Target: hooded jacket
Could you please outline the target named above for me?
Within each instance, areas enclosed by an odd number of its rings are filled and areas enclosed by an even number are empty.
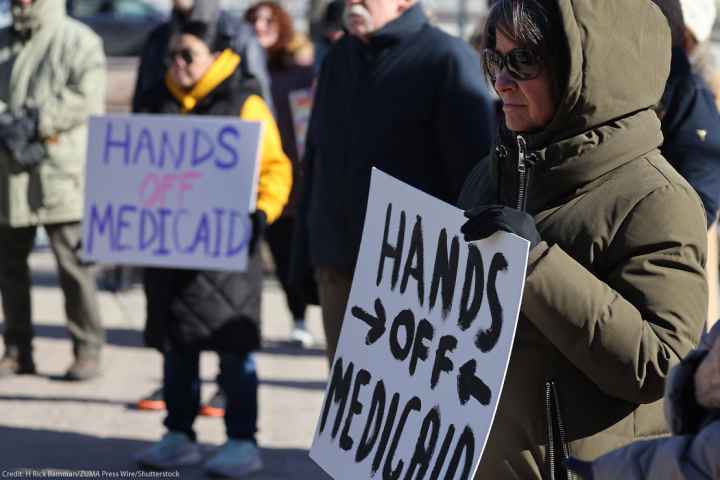
[[[667,418],[675,437],[638,442],[607,454],[592,462],[576,465],[577,470],[583,472],[583,480],[642,480],[646,479],[659,480],[687,480],[720,478],[720,411],[706,410],[696,404],[694,397],[694,378],[697,367],[720,337],[720,322],[711,331],[704,336],[700,346],[689,354],[680,365],[674,368],[667,386],[665,400]]]
[[[650,0],[557,0],[569,57],[567,86],[557,105],[555,116],[542,132],[516,137],[505,130],[493,157],[477,166],[464,186],[458,205],[464,208],[493,203],[524,207],[533,215],[543,241],[531,251],[518,328],[500,403],[476,479],[515,479],[566,478],[561,459],[570,455],[587,461],[634,440],[666,435],[661,399],[669,370],[697,344],[705,321],[708,295],[704,274],[706,239],[704,212],[696,193],[657,151],[662,139],[659,120],[653,109],[661,97],[670,67],[670,31],[664,16]]]
[[[17,227],[39,224],[77,221],[82,218],[83,207],[88,116],[104,112],[106,80],[106,65],[101,40],[92,30],[67,16],[64,2],[56,0],[37,0],[31,5],[24,23],[31,28],[26,35],[18,35],[11,26],[0,31],[0,109],[20,115],[25,108],[37,108],[39,115],[38,134],[47,147],[47,157],[41,165],[28,171],[20,171],[6,151],[0,151],[0,224]]]
[[[258,249],[249,257],[247,271],[233,272],[162,268],[146,268],[144,282],[147,301],[146,344],[163,351],[169,348],[203,349],[244,353],[257,349],[260,344],[259,326],[262,283],[262,264]],[[239,116],[242,120],[263,122],[256,208],[263,211],[270,223],[279,217],[290,193],[292,181],[291,163],[282,149],[280,135],[269,109],[258,95],[257,81],[246,77],[240,70],[240,57],[231,50],[226,48],[216,59],[205,74],[190,91],[183,90],[168,73],[164,83],[140,99],[139,111],[147,113],[229,116]]]

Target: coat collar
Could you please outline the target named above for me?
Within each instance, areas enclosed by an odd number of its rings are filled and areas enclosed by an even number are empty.
[[[370,35],[368,40],[367,47],[375,52],[392,46],[398,43],[420,31],[428,22],[428,18],[424,12],[420,3],[416,3],[397,18]]]
[[[187,91],[174,82],[169,72],[166,75],[165,82],[166,86],[172,95],[178,102],[181,106],[182,113],[187,113],[191,111],[196,107],[198,103],[206,97],[235,72],[242,59],[230,49],[226,49],[213,63],[205,74],[191,90]]]
[[[619,120],[614,121],[571,138],[557,142],[545,148],[532,151],[535,164],[527,200],[527,208],[530,213],[535,213],[571,196],[578,195],[605,175],[621,166],[658,148],[663,139],[660,129],[659,119],[653,110],[645,110]],[[503,142],[509,154],[503,160],[496,154],[492,157],[491,174],[497,177],[504,200],[514,200],[505,198],[507,194],[512,196],[516,190],[517,180],[514,161],[517,157],[517,150],[504,138]]]

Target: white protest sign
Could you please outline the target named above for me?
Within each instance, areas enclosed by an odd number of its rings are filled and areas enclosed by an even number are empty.
[[[255,207],[261,123],[241,121],[237,118],[157,115],[109,115],[90,119],[87,158],[83,252],[83,258],[107,263],[241,271],[247,266],[247,247],[252,233],[249,214]]]
[[[514,338],[524,283],[529,243],[520,237],[502,232],[468,245],[459,231],[465,219],[461,211],[374,169],[372,179],[362,241],[344,322],[310,456],[335,479],[360,480],[375,478],[414,479],[471,479],[477,469],[498,404]]]

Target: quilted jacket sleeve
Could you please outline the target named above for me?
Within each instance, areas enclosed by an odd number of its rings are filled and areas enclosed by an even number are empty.
[[[257,201],[257,208],[265,212],[268,222],[272,223],[280,216],[287,201],[292,187],[292,167],[289,159],[283,150],[279,131],[272,114],[266,104],[260,97],[253,95],[246,100],[240,115],[243,120],[263,122],[263,126],[261,142],[260,165]]]

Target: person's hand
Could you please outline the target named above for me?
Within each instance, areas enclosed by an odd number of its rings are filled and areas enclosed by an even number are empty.
[[[8,113],[4,113],[0,115],[0,142],[5,147],[16,162],[23,170],[31,169],[46,159],[47,155],[45,144],[38,137],[38,125],[39,117],[37,109],[25,109],[22,115],[15,115]]]
[[[25,107],[20,115],[16,116],[17,127],[29,141],[36,141],[39,137],[39,111],[37,108]]]
[[[702,361],[698,367],[694,375],[695,391],[696,401],[703,407],[707,409],[720,409],[720,337],[718,337],[708,354]]]
[[[5,111],[1,113],[0,114],[0,135],[2,135],[6,128],[10,126],[15,120],[15,116],[8,112],[9,111]]]
[[[13,154],[16,161],[22,169],[29,170],[43,162],[47,157],[47,151],[45,146],[42,142],[34,141],[23,146],[20,150]]]
[[[461,229],[465,240],[469,242],[486,238],[500,230],[518,235],[529,241],[531,250],[542,241],[536,226],[534,218],[526,213],[516,209],[500,205],[485,205],[464,211],[465,215],[468,219]]]
[[[38,140],[39,113],[37,109],[33,108],[24,108],[21,113],[17,114],[6,112],[0,114],[0,138],[13,142],[28,143]]]
[[[265,212],[261,210],[257,210],[249,215],[250,217],[252,225],[252,234],[249,245],[249,254],[252,255],[254,254],[258,244],[263,235],[265,229],[267,225],[267,216]]]

